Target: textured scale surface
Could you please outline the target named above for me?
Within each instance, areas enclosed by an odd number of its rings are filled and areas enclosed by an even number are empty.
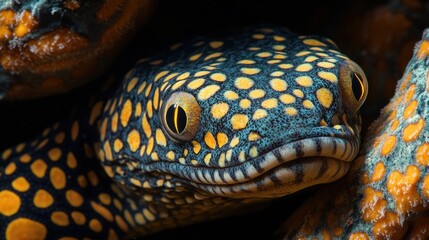
[[[360,119],[358,110],[366,95],[366,81],[362,69],[338,51],[330,39],[314,36],[300,36],[278,27],[270,28],[257,27],[222,38],[198,38],[184,44],[175,44],[164,54],[140,60],[115,89],[102,91],[70,117],[45,130],[37,139],[4,150],[0,157],[0,239],[82,239],[113,239],[145,234],[208,219],[226,216],[243,206],[292,193],[313,185],[335,181],[346,173],[359,148]],[[354,97],[352,84],[358,84],[363,93]]]
[[[424,239],[429,238],[429,219],[427,215],[429,195],[429,177],[428,173],[429,155],[428,115],[427,117],[429,87],[428,83],[429,49],[429,33],[427,29],[423,34],[422,40],[415,45],[414,54],[397,86],[395,95],[384,109],[377,121],[372,124],[361,152],[346,178],[329,187],[322,190],[296,211],[289,219],[282,228],[284,239]]]

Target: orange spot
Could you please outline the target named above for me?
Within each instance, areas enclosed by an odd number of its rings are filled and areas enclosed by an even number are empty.
[[[396,136],[392,135],[385,140],[385,141],[382,148],[381,153],[383,156],[387,156],[392,150],[395,146],[396,142]]]
[[[406,126],[403,131],[403,138],[405,142],[407,142],[414,141],[420,134],[424,126],[425,121],[423,120],[425,119],[420,118],[417,123],[412,123]]]
[[[429,166],[429,143],[427,143],[425,142],[417,148],[416,153],[416,161],[420,164],[425,166]]]
[[[379,191],[377,191],[370,187],[366,187],[364,191],[364,195],[363,199],[361,203],[362,218],[367,222],[372,222],[376,221],[380,219],[384,216],[386,204],[387,204],[386,200],[383,197],[383,193]]]
[[[350,234],[350,235],[348,239],[349,240],[370,240],[369,236],[366,233],[362,232],[357,232]]]
[[[62,152],[60,148],[52,148],[52,149],[48,151],[48,157],[53,161],[57,161],[61,158]]]
[[[66,194],[66,198],[70,205],[74,207],[78,207],[82,205],[84,201],[83,197],[77,191],[73,190],[67,190]]]
[[[324,229],[322,231],[322,239],[325,240],[330,240],[332,239],[331,235],[328,230]]]
[[[213,135],[209,130],[205,135],[204,138],[204,140],[208,147],[212,149],[216,148],[216,141]]]
[[[110,211],[106,208],[92,201],[91,202],[91,207],[99,214],[108,221],[113,222],[113,216]]]
[[[88,178],[92,186],[97,186],[99,182],[98,176],[97,175],[94,171],[90,171],[88,174]]]
[[[128,135],[127,140],[127,141],[131,151],[133,152],[137,151],[140,145],[141,141],[140,137],[140,133],[135,129],[133,129],[133,131],[132,129]]]
[[[28,181],[23,177],[17,177],[12,183],[12,187],[16,190],[22,192],[26,192],[30,187],[30,185]]]
[[[74,222],[78,225],[84,225],[86,221],[86,218],[84,214],[80,212],[76,211],[73,211],[71,214],[71,216]]]
[[[390,212],[386,212],[385,216],[374,224],[373,231],[374,235],[381,239],[389,239],[388,235],[389,236],[393,236],[398,230],[399,218],[397,214]]]
[[[395,131],[397,128],[399,124],[399,120],[397,118],[392,124],[390,128],[391,131]]]
[[[420,170],[415,166],[411,165],[406,168],[406,171],[404,175],[397,171],[393,171],[388,178],[387,183],[387,190],[392,196],[395,200],[396,204],[396,208],[399,213],[407,213],[411,211],[421,204],[422,200],[417,190],[416,184],[417,186],[420,176]]]
[[[26,10],[22,12],[17,20],[17,24],[14,30],[14,34],[15,36],[20,38],[31,32],[33,28],[37,25],[37,22],[33,17],[29,11]]]
[[[59,226],[63,226],[64,227],[69,225],[69,218],[67,214],[61,211],[54,211],[51,215],[51,221],[55,224]]]
[[[121,124],[124,127],[126,127],[128,124],[130,118],[132,114],[132,103],[128,98],[124,104],[123,108],[121,112],[120,118]]]
[[[121,216],[117,215],[115,217],[115,221],[119,227],[122,231],[127,232],[129,231],[129,228],[127,224]]]
[[[32,163],[34,164],[31,164],[30,168],[32,172],[35,176],[39,178],[43,178],[45,175],[47,168],[47,164],[41,159],[37,159],[37,160]]]
[[[427,56],[429,53],[429,41],[427,40],[423,40],[420,45],[417,53],[417,57],[420,59],[427,57]]]
[[[79,133],[79,123],[78,121],[74,121],[72,125],[71,132],[71,138],[74,142],[77,138]]]
[[[378,162],[380,163],[377,163],[374,169],[374,171],[371,179],[373,183],[381,180],[384,175],[386,169],[384,163],[382,162]]]
[[[90,219],[89,226],[91,229],[92,230],[95,232],[101,232],[102,230],[103,229],[101,224],[99,220],[96,219],[92,219],[91,221]]]
[[[406,89],[407,86],[410,80],[412,75],[412,71],[410,71],[405,77],[402,81],[400,86],[400,90],[401,92]]]
[[[57,167],[53,167],[50,172],[50,180],[54,188],[58,190],[63,189],[66,185],[66,176],[64,172],[64,171]]]
[[[28,154],[23,154],[19,159],[21,162],[26,163],[30,162],[31,160],[31,156]]]
[[[119,116],[117,112],[115,112],[115,113],[111,119],[111,128],[113,132],[116,132],[117,131],[118,123]]]
[[[25,218],[18,218],[9,223],[6,230],[6,239],[27,240],[25,239],[37,240],[41,240],[46,239],[47,231],[46,227],[42,224],[38,222]]]
[[[414,96],[416,87],[415,84],[414,84],[410,85],[410,86],[406,94],[406,101],[409,102],[413,97]]]
[[[77,161],[75,155],[71,152],[70,151],[67,155],[67,166],[72,169],[73,169],[77,167]]]
[[[0,191],[0,214],[4,215],[5,216],[11,216],[18,212],[19,209],[21,205],[21,201],[20,197],[16,194],[8,190],[2,190],[4,191]]]
[[[404,110],[403,116],[405,117],[403,118],[408,118],[413,115],[418,105],[418,104],[417,100],[413,100]]]
[[[115,240],[119,239],[118,235],[116,233],[113,229],[110,229],[108,233],[108,237],[107,240]]]
[[[36,193],[33,199],[33,203],[36,207],[41,208],[46,208],[52,205],[54,201],[54,200],[51,194],[45,190],[43,189],[39,189]]]
[[[15,24],[15,20],[16,14],[13,10],[3,10],[1,11],[0,12],[0,21],[2,24],[3,25],[9,26],[9,27]]]

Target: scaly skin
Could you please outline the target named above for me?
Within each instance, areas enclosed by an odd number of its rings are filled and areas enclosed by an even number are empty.
[[[82,106],[72,117],[45,130],[39,138],[6,150],[0,156],[0,239],[52,239],[56,238],[79,239],[87,237],[95,239],[112,239],[142,235],[165,229],[228,215],[247,205],[286,195],[313,185],[335,181],[346,173],[359,148],[360,120],[358,110],[365,98],[367,89],[365,75],[358,66],[338,51],[330,40],[315,36],[299,36],[279,27],[247,29],[241,33],[218,39],[200,38],[185,44],[175,45],[164,54],[141,60],[115,89],[103,91],[90,101],[89,108]],[[358,88],[354,96],[352,85]]]
[[[395,95],[383,110],[378,120],[371,125],[362,150],[346,178],[323,190],[315,195],[292,215],[282,228],[284,239],[427,239],[429,235],[429,219],[427,215],[429,195],[429,147],[428,117],[427,113],[428,109],[429,31],[423,32],[423,39],[416,44],[413,56],[408,65],[402,79],[398,84]]]
[[[124,46],[148,19],[154,8],[155,0],[110,1],[94,0],[90,1],[70,0],[43,0],[27,1],[1,0],[0,5],[0,99],[27,99],[61,93],[77,87],[99,76],[110,64]]]

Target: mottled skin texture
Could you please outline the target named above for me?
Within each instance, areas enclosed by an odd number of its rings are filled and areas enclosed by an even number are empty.
[[[154,8],[155,0],[136,0],[130,1],[116,0],[112,1],[48,0],[23,1],[5,0],[0,2],[0,99],[26,99],[62,93],[68,91],[96,78],[101,74],[147,20]]]
[[[429,224],[427,215],[429,195],[429,181],[428,168],[429,162],[428,104],[429,84],[428,80],[429,62],[429,30],[423,32],[423,39],[416,44],[413,56],[408,65],[405,72],[396,89],[396,93],[389,103],[383,110],[378,120],[372,124],[368,135],[365,140],[362,151],[345,179],[320,191],[294,213],[282,228],[283,239],[427,239],[429,235]]]
[[[289,194],[312,185],[335,181],[346,173],[352,160],[358,152],[360,127],[358,110],[366,95],[366,81],[362,70],[338,51],[330,40],[314,36],[299,36],[281,28],[253,28],[228,37],[216,39],[199,38],[185,44],[177,44],[164,54],[140,60],[119,85],[100,92],[67,119],[45,130],[39,138],[5,150],[0,158],[0,239],[38,239],[49,238],[80,239],[86,237],[94,239],[114,239],[153,232],[204,220],[228,215],[246,205]],[[352,85],[357,86],[358,91],[353,92]]]

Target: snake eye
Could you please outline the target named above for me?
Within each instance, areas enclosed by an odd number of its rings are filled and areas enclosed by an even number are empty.
[[[180,142],[184,142],[192,140],[197,132],[199,128],[200,120],[200,116],[201,110],[194,96],[186,92],[176,92],[171,94],[161,108],[160,115],[161,113],[162,124],[163,128],[167,134],[173,141]]]
[[[367,80],[363,71],[357,64],[350,60],[346,60],[344,65],[340,68],[340,78],[339,83],[341,90],[343,98],[344,104],[353,112],[357,112],[364,102],[368,93],[368,85]]]

